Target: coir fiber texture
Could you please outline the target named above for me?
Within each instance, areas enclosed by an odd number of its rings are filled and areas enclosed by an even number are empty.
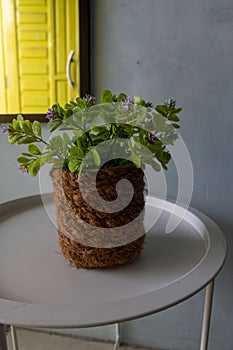
[[[99,170],[96,179],[94,173],[83,173],[78,179],[78,175],[64,170],[56,169],[52,169],[50,173],[53,182],[54,190],[54,197],[57,220],[57,229],[59,237],[59,242],[61,250],[65,258],[69,260],[71,264],[77,267],[88,268],[98,268],[111,267],[125,263],[136,258],[142,249],[145,237],[143,221],[144,217],[144,174],[142,170],[138,168],[132,163],[126,165],[103,169]],[[122,184],[124,185],[117,188],[120,180],[128,180],[132,185],[130,189],[128,181]]]

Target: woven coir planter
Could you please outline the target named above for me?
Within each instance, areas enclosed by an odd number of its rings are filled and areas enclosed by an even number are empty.
[[[91,173],[83,173],[79,179],[77,175],[64,170],[52,169],[50,173],[53,182],[58,234],[60,247],[63,255],[73,266],[85,268],[100,268],[111,267],[125,263],[136,258],[142,249],[145,237],[143,221],[144,213],[144,175],[142,170],[137,168],[134,164],[131,163],[126,165],[103,169],[100,169],[96,177]],[[130,195],[127,187],[116,194],[116,184],[123,179],[129,180],[133,187],[133,193],[132,200],[128,203]],[[97,195],[93,192],[93,183],[96,183]],[[109,213],[109,203],[113,204]]]

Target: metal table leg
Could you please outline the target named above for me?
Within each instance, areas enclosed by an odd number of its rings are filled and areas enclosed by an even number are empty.
[[[214,278],[206,287],[205,300],[203,317],[202,330],[201,337],[200,350],[207,350],[208,346],[209,334],[210,326],[210,322],[212,306],[213,297],[214,287]]]
[[[6,338],[5,325],[1,324],[0,325],[0,350],[6,350],[8,349],[7,346]]]
[[[118,323],[116,324],[115,325],[115,340],[114,349],[112,350],[117,350],[119,348],[120,344],[120,324]]]
[[[15,327],[12,325],[11,326],[11,332],[12,342],[13,350],[18,350],[18,347],[17,336]]]

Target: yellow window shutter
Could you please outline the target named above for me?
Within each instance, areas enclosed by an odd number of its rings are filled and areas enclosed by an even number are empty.
[[[7,78],[5,74],[5,73],[4,51],[3,34],[2,26],[0,26],[0,98],[1,112],[3,113],[7,113],[7,99],[6,92],[7,82]],[[2,23],[2,14],[0,10],[0,23]],[[0,8],[2,7],[1,0],[0,1]]]
[[[73,98],[79,95],[79,49],[78,0],[1,0],[3,5],[2,8],[2,14],[7,13],[5,20],[3,23],[4,46],[2,50],[3,54],[0,58],[0,62],[1,66],[0,75],[5,76],[8,82],[8,87],[0,86],[1,92],[5,92],[6,96],[6,107],[0,113],[45,114],[49,106],[57,102],[64,103]],[[67,60],[71,51],[74,52],[69,66]],[[4,59],[7,63],[10,57],[10,63],[4,65]],[[69,77],[72,84],[68,84],[67,77]]]
[[[2,12],[1,14],[2,32],[3,42],[2,42],[4,58],[4,77],[5,87],[4,85],[5,93],[5,97],[6,107],[7,113],[16,113],[21,110],[19,91],[18,67],[17,52],[18,51],[17,44],[16,20],[13,0],[1,0],[1,8]]]

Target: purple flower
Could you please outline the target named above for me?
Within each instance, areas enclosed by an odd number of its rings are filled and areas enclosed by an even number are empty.
[[[56,115],[57,111],[55,109],[49,108],[47,113],[46,118],[50,121],[54,119]]]
[[[9,132],[8,125],[9,124],[2,124],[2,133],[6,133]]]
[[[95,97],[91,95],[86,94],[83,98],[87,103],[87,106],[91,106],[95,104],[96,102],[96,97]]]
[[[176,105],[176,100],[172,99],[168,99],[167,102],[169,108],[177,106]]]
[[[130,98],[130,96],[127,96],[123,102],[122,101],[123,107],[123,109],[128,110],[129,110],[134,103],[134,99]]]
[[[28,167],[25,165],[21,165],[20,164],[19,169],[22,173],[28,173]]]
[[[153,133],[149,133],[148,136],[148,142],[151,144],[155,144],[155,143],[158,139]]]

